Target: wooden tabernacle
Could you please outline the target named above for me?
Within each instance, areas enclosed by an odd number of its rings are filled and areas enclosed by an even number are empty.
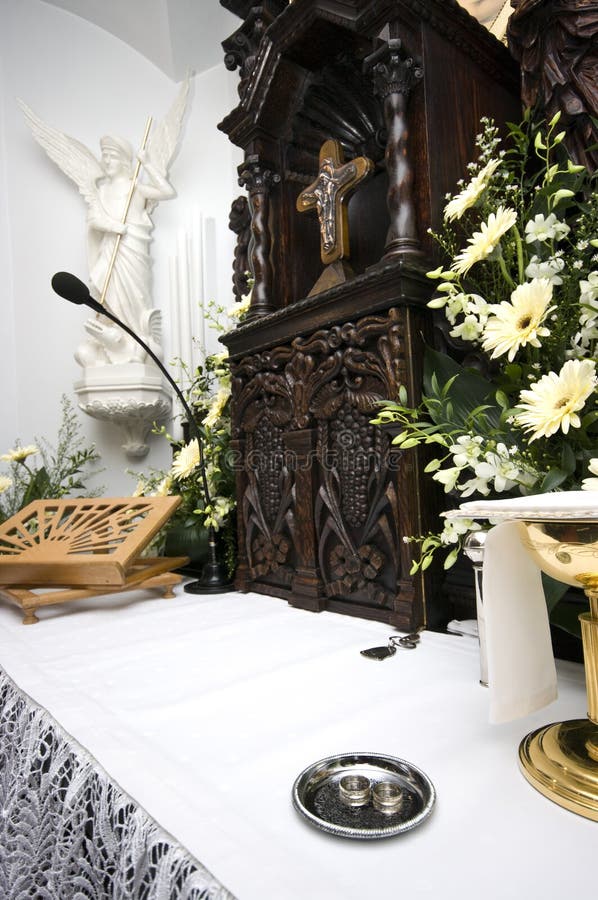
[[[180,497],[35,500],[0,526],[0,596],[18,604],[25,613],[23,624],[34,624],[39,620],[35,614],[38,608],[79,599],[144,588],[159,588],[165,597],[173,596],[172,587],[181,581],[181,576],[170,571],[187,563],[187,557],[142,557],[142,553],[180,503]]]
[[[452,0],[221,0],[242,22],[224,44],[226,67],[239,70],[239,102],[219,126],[245,154],[238,175],[249,196],[234,202],[229,225],[238,236],[233,280],[236,297],[247,292],[246,270],[255,277],[248,316],[238,328],[222,338],[229,350],[232,378],[232,440],[237,460],[238,540],[237,590],[262,592],[314,611],[327,610],[376,619],[406,631],[451,617],[440,570],[410,574],[415,548],[402,538],[438,530],[438,511],[445,499],[425,472],[425,453],[393,453],[388,434],[371,423],[380,401],[395,397],[401,384],[414,406],[420,399],[425,344],[444,350],[447,337],[436,329],[427,303],[435,286],[425,273],[439,264],[428,229],[440,227],[447,191],[454,191],[474,153],[482,114],[502,123],[520,119],[519,70],[505,47]],[[366,166],[368,178],[357,179],[359,166]]]

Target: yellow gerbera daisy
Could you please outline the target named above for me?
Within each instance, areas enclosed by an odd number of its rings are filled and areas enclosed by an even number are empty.
[[[481,223],[481,232],[476,232],[468,240],[468,245],[457,255],[451,269],[459,274],[466,274],[472,265],[490,256],[499,244],[501,238],[516,223],[517,217],[516,212],[511,208],[499,206],[496,212],[489,215],[487,222]]]
[[[578,413],[584,406],[588,398],[598,386],[595,363],[590,360],[568,360],[563,366],[558,374],[551,372],[544,376],[527,390],[521,391],[519,408],[521,412],[515,417],[517,423],[523,427],[525,431],[532,431],[530,442],[541,437],[549,437],[560,429],[566,435],[570,428],[580,428],[581,422]]]
[[[459,194],[449,201],[444,210],[444,220],[453,221],[460,218],[466,210],[474,205],[482,194],[486,187],[490,178],[500,163],[500,160],[491,160],[470,182]]]
[[[518,286],[512,293],[510,302],[506,301],[490,305],[489,310],[491,314],[484,329],[483,338],[483,348],[487,351],[492,350],[492,359],[507,353],[509,362],[513,361],[518,350],[528,344],[537,348],[541,347],[540,337],[548,337],[550,330],[542,325],[546,317],[555,307],[549,305],[552,298],[552,284],[549,278],[539,278]]]
[[[0,455],[0,459],[11,462],[22,462],[27,458],[40,452],[38,447],[34,445],[29,445],[22,447],[18,446],[8,451],[7,453]]]
[[[186,477],[199,465],[200,459],[198,440],[195,437],[178,452],[173,462],[171,470],[171,474],[174,479],[180,480]]]

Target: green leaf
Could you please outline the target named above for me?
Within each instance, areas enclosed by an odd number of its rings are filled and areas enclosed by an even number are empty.
[[[50,486],[50,480],[45,466],[41,466],[35,473],[31,479],[23,495],[21,506],[23,507],[34,500],[42,499],[50,494],[49,488]]]
[[[497,403],[503,411],[509,409],[510,402],[508,396],[501,390],[497,390],[495,396],[495,398]]]
[[[555,467],[548,472],[541,483],[540,490],[541,493],[547,493],[559,487],[568,477],[568,473],[560,468]]]
[[[495,386],[472,369],[466,369],[446,355],[427,347],[424,358],[424,393],[428,396],[437,396],[439,392],[438,383],[443,384],[443,392],[450,381],[446,395],[451,404],[451,420],[455,425],[466,427],[468,418],[473,410],[480,406],[488,405],[487,417],[491,426],[497,427],[499,422],[499,411],[494,400]],[[431,417],[438,424],[442,421],[441,416],[433,410],[429,410]]]
[[[569,443],[564,443],[561,452],[561,468],[569,475],[573,474],[576,468],[576,457],[574,451]]]

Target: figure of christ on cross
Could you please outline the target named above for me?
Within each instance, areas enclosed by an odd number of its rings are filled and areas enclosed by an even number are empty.
[[[316,208],[320,224],[321,246],[321,260],[327,266],[337,260],[348,259],[349,253],[348,219],[345,201],[351,191],[373,171],[373,163],[365,157],[358,157],[348,163],[344,162],[342,147],[337,140],[328,140],[321,147],[319,157],[320,168],[316,180],[302,191],[297,200],[297,208],[300,213]]]

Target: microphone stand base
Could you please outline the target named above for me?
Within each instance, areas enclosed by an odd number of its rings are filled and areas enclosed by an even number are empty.
[[[184,591],[193,594],[208,594],[225,593],[234,590],[233,583],[229,580],[217,558],[216,551],[216,536],[213,528],[210,528],[208,534],[208,559],[203,568],[201,576],[197,581],[189,583],[184,586]]]

